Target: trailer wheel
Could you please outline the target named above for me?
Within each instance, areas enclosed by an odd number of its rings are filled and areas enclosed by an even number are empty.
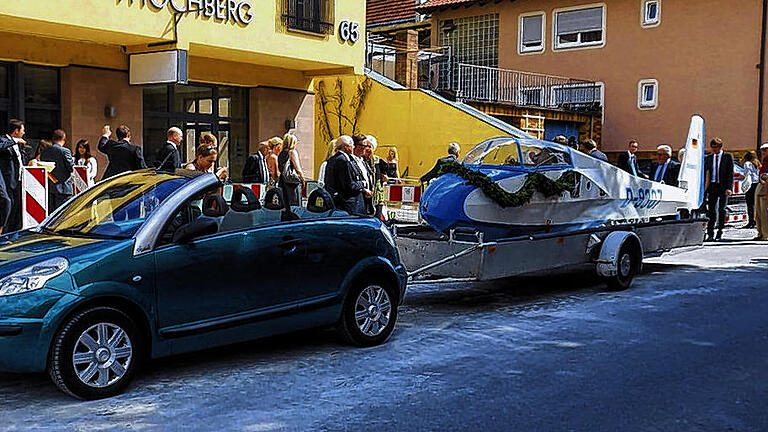
[[[630,242],[625,242],[621,247],[619,251],[615,275],[606,278],[606,282],[610,291],[621,291],[629,288],[634,277],[639,273],[641,265],[642,258],[637,247]]]

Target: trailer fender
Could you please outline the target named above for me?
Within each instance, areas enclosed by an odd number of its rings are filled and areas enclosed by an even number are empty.
[[[613,231],[603,241],[600,250],[599,256],[596,262],[596,268],[599,276],[608,278],[617,276],[619,267],[619,256],[623,246],[627,245],[633,248],[639,260],[637,266],[638,272],[642,265],[643,251],[642,244],[638,236],[634,232],[626,231]]]

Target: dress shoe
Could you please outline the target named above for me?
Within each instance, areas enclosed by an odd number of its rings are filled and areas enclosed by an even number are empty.
[[[707,236],[704,241],[707,242],[713,242],[715,241],[713,236],[711,235],[707,235]]]
[[[722,239],[722,232],[718,232],[714,240],[717,241],[721,241]]]

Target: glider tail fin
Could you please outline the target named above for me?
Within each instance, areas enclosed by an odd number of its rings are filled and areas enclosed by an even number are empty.
[[[700,115],[693,115],[691,121],[685,145],[685,153],[681,160],[681,166],[679,176],[679,181],[680,187],[687,190],[689,209],[696,209],[700,207],[703,201],[704,195],[704,161],[706,144],[705,141],[705,121]]]

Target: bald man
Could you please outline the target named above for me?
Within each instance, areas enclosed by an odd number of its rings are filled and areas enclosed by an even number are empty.
[[[173,171],[181,167],[181,162],[178,148],[183,141],[183,137],[181,129],[177,127],[171,127],[167,132],[167,143],[159,150],[157,159],[158,163],[157,166],[159,170],[169,171]]]

